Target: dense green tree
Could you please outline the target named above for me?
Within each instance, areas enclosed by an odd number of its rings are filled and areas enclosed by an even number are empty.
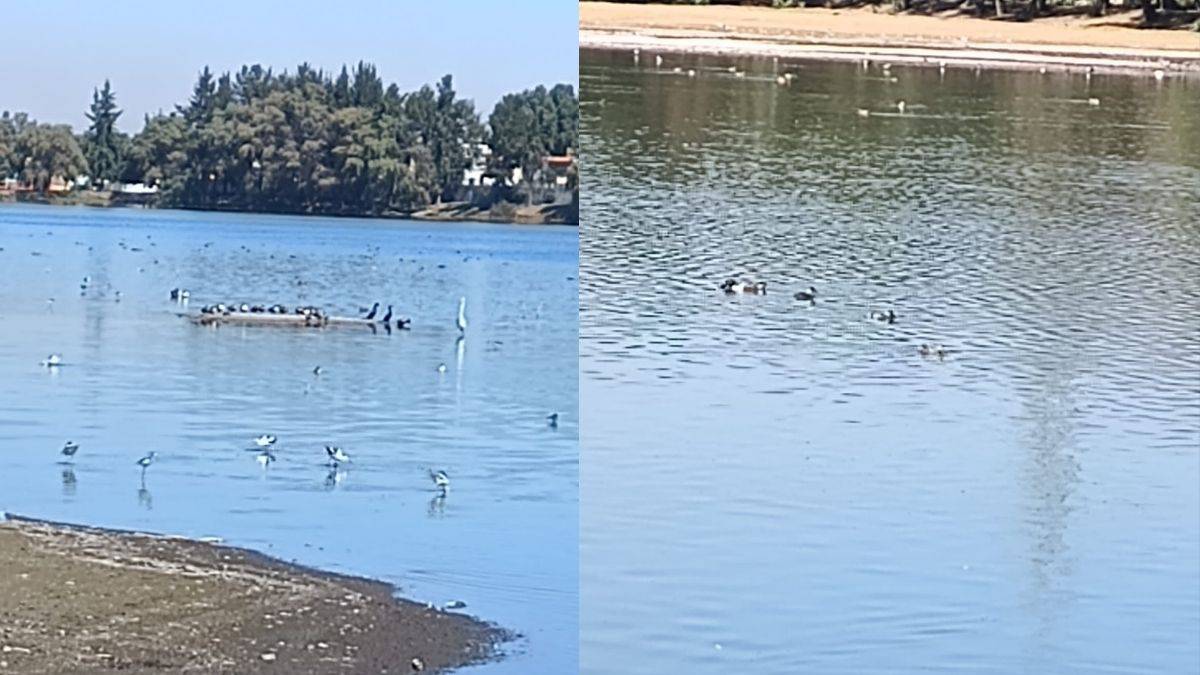
[[[122,161],[121,150],[125,142],[115,125],[122,112],[117,108],[114,94],[109,81],[105,80],[103,89],[93,91],[92,103],[86,116],[91,125],[84,136],[84,150],[91,176],[95,184],[118,179]]]
[[[55,176],[68,180],[87,170],[87,163],[76,137],[68,125],[27,124],[15,138],[15,155],[20,161],[16,168],[22,180],[40,191],[45,191]]]
[[[518,93],[506,95],[496,105],[489,119],[491,130],[491,143],[495,160],[504,169],[520,167],[525,181],[533,181],[540,168],[542,159],[548,155],[563,155],[574,151],[578,143],[578,102],[572,86],[559,85],[548,91],[541,86]]]

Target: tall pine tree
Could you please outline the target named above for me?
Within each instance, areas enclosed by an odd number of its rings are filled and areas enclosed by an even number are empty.
[[[117,180],[121,162],[119,141],[115,124],[122,112],[116,108],[115,96],[107,79],[102,90],[94,90],[92,103],[86,117],[91,123],[86,135],[86,157],[94,182]]]

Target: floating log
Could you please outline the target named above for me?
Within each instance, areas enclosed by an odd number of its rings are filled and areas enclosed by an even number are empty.
[[[194,323],[200,325],[220,325],[225,324],[321,328],[329,326],[351,326],[374,327],[380,324],[376,321],[357,317],[323,316],[292,314],[281,314],[242,312],[234,312],[185,315]]]

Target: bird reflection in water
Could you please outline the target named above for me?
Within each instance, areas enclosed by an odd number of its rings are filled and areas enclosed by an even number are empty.
[[[137,493],[138,504],[147,510],[152,510],[153,506],[153,501],[151,493],[146,487],[144,481],[143,481],[138,490]]]
[[[431,517],[444,517],[445,503],[447,496],[445,492],[441,492],[433,497],[430,501],[428,507],[428,515]]]
[[[324,484],[327,490],[332,490],[341,484],[345,479],[347,472],[335,466],[329,470],[326,476]]]
[[[76,494],[76,477],[72,467],[66,467],[61,471],[62,487],[63,496],[72,497]]]

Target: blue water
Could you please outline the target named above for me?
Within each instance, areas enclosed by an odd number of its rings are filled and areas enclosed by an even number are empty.
[[[1195,80],[974,71],[811,63],[666,54],[660,69],[651,54],[584,52],[581,59],[583,192],[581,246],[581,671],[589,674],[1174,673],[1200,673],[1200,124],[1200,87]],[[768,281],[768,295],[726,297],[717,285],[735,275]],[[917,347],[932,341],[952,350],[945,359],[922,358]],[[819,290],[815,306],[792,297],[812,285]],[[890,308],[899,316],[891,326],[867,317]],[[788,87],[775,84],[784,70],[797,74]]]
[[[406,597],[429,602],[465,601],[465,611],[521,634],[500,662],[468,669],[482,673],[575,672],[578,663],[577,236],[575,228],[420,223],[327,218],[0,205],[0,510],[53,520],[194,536],[211,536],[303,564],[390,581]],[[397,315],[413,317],[412,331],[196,326],[176,315],[212,302],[318,304],[334,314],[352,314],[375,301],[393,304]],[[256,462],[250,439],[264,433],[278,435],[278,461],[265,470]],[[337,444],[353,457],[346,470],[333,474],[324,464],[324,444]],[[444,501],[432,489],[426,468],[445,469],[453,483]],[[459,296],[467,297],[468,330],[459,350],[454,320]],[[67,439],[82,445],[73,466],[61,465],[58,451]],[[135,460],[151,449],[160,454],[142,484]],[[189,307],[167,299],[174,286],[192,290]],[[64,365],[50,370],[38,363],[53,351],[62,353]],[[553,410],[561,414],[559,428],[549,428],[544,417]]]

